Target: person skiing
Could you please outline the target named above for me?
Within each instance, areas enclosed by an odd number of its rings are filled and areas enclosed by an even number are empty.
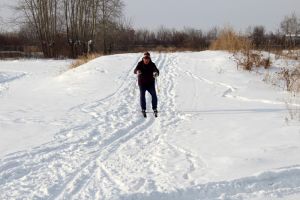
[[[156,66],[154,62],[152,62],[149,52],[145,52],[142,61],[140,61],[134,71],[135,72],[133,73],[138,75],[138,83],[140,91],[140,103],[142,111],[142,113],[145,118],[147,117],[146,112],[146,101],[145,94],[147,90],[151,95],[152,99],[152,108],[155,116],[156,118],[158,113],[157,108],[157,96],[155,86],[155,80],[159,75],[159,71]]]

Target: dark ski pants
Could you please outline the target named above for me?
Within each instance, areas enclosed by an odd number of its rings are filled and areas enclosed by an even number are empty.
[[[153,85],[145,86],[139,86],[140,90],[140,102],[142,110],[146,110],[146,98],[145,96],[147,90],[150,94],[152,98],[152,109],[155,110],[157,109],[157,96],[155,88],[155,84],[151,84]]]

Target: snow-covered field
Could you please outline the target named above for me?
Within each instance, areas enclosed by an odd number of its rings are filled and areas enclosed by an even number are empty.
[[[287,120],[289,114],[286,103],[291,98],[288,93],[279,88],[263,82],[263,75],[237,70],[230,54],[223,52],[204,51],[196,53],[153,53],[152,58],[162,73],[158,80],[159,93],[159,119],[150,115],[145,120],[139,112],[138,91],[136,79],[132,71],[143,54],[126,54],[101,57],[73,70],[67,70],[71,61],[47,60],[34,60],[0,61],[0,199],[50,199],[159,200],[248,199],[300,199],[300,122]],[[291,109],[299,109],[299,105],[295,103],[287,106]]]

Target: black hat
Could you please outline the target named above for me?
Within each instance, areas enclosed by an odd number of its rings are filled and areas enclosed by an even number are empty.
[[[145,52],[144,55],[145,58],[146,56],[150,57],[150,53],[149,52]]]

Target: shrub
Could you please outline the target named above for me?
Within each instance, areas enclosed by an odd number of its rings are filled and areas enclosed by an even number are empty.
[[[286,86],[286,88],[288,91],[295,92],[300,92],[300,66],[295,67],[297,68],[292,69],[282,68],[280,72],[278,73],[279,75],[279,79],[283,80]]]
[[[252,49],[252,45],[250,40],[248,38],[237,35],[233,29],[229,27],[227,27],[223,29],[216,40],[211,44],[210,49],[215,50],[226,50],[235,53],[239,51],[251,50]]]
[[[96,58],[101,56],[101,54],[96,54],[97,53],[93,54],[89,54],[81,56],[80,56],[73,62],[72,63],[70,67],[73,68],[79,67],[80,66]]]
[[[270,57],[266,58],[264,58],[260,61],[260,65],[264,67],[266,69],[270,68],[270,67],[272,63]]]
[[[272,63],[270,57],[266,58],[265,58],[260,54],[256,52],[249,49],[247,50],[242,50],[241,52],[235,53],[233,55],[238,67],[240,67],[240,66],[245,70],[251,71],[254,67],[263,67],[266,69],[270,68],[270,67]]]
[[[222,30],[216,41],[213,42],[210,48],[214,50],[225,50],[233,53],[234,55],[235,60],[237,64],[237,67],[242,66],[242,68],[249,71],[253,69],[253,67],[257,67],[264,66],[265,68],[269,68],[271,64],[271,62],[269,58],[265,59],[259,54],[253,51],[253,46],[250,39],[237,35],[232,28],[228,27]]]

